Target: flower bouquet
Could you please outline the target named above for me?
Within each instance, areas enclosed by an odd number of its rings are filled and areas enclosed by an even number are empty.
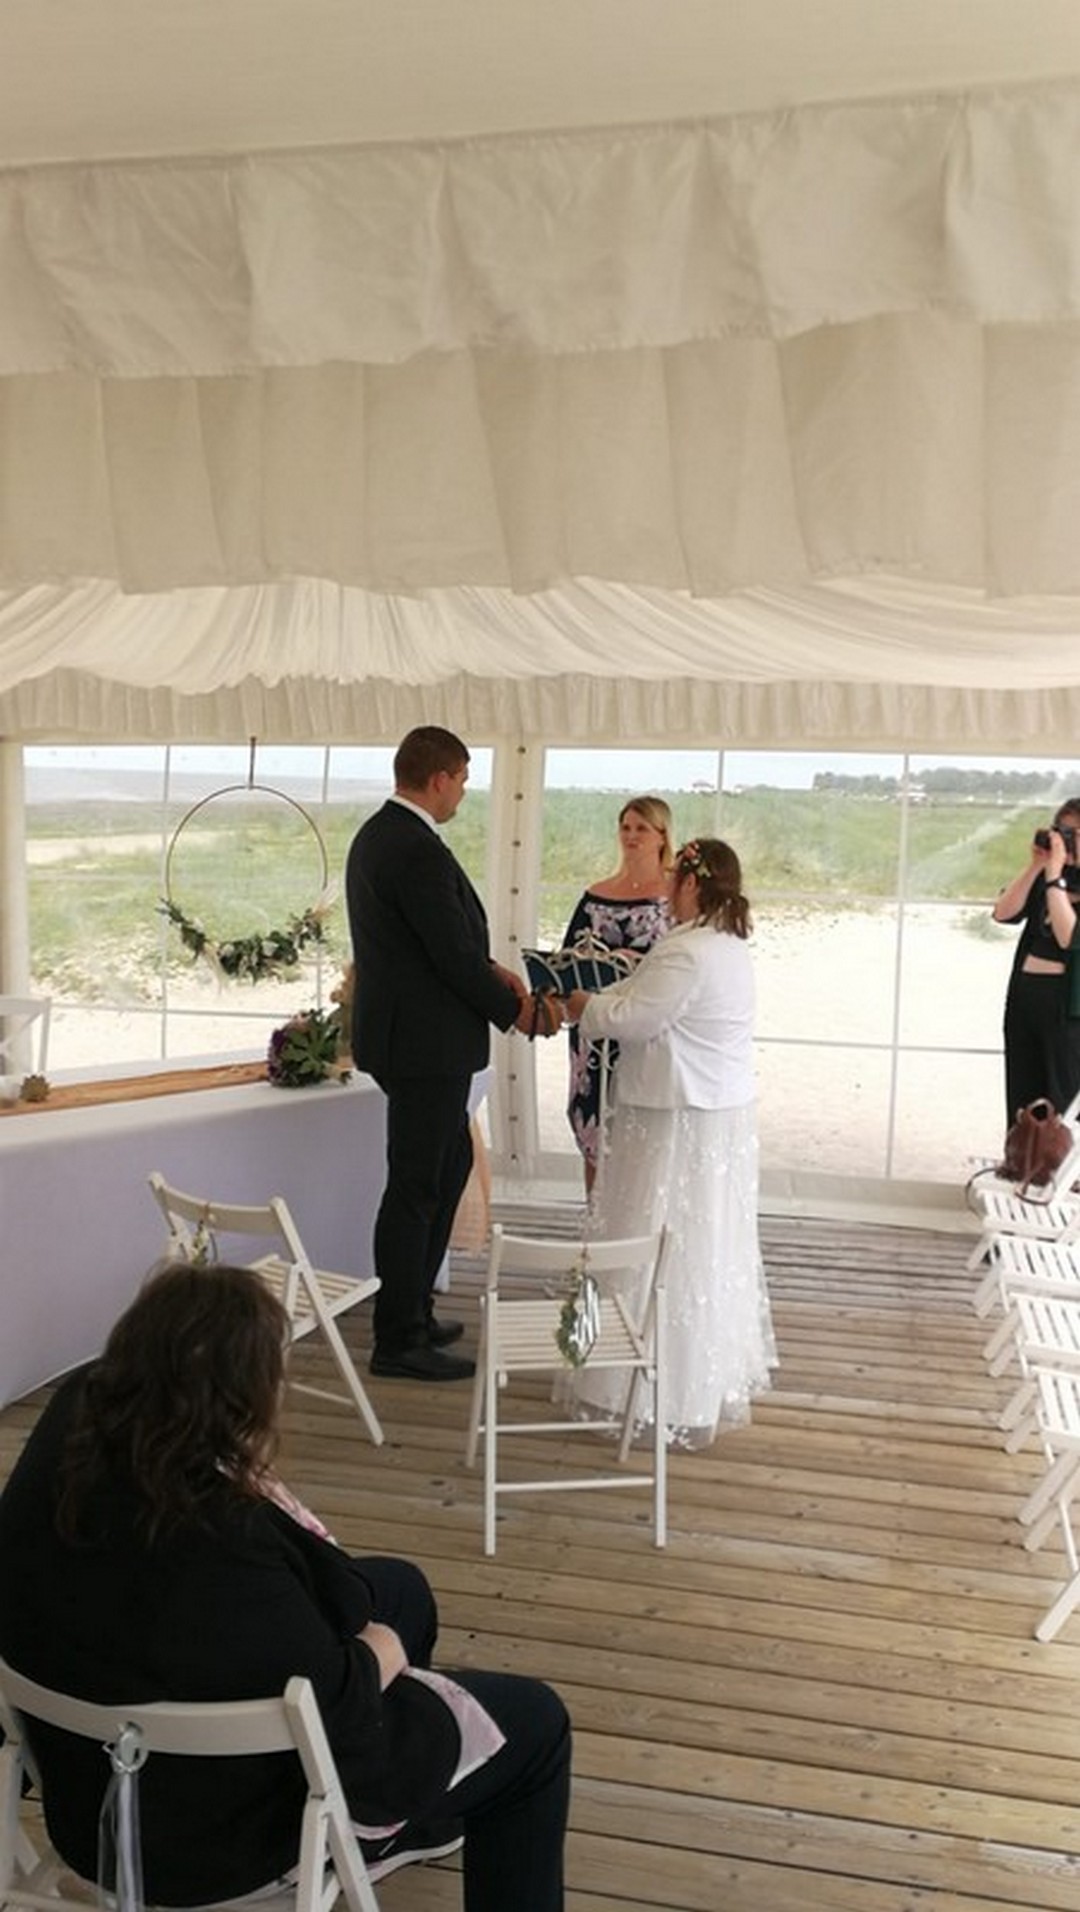
[[[340,1060],[341,1022],[340,1007],[327,1011],[314,1008],[301,1012],[272,1033],[267,1052],[267,1072],[269,1081],[276,1086],[286,1088],[309,1086],[331,1078],[345,1081],[350,1071]]]

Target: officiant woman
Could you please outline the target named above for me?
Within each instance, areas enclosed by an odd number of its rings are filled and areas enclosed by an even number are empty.
[[[584,890],[576,905],[563,940],[563,948],[572,947],[583,934],[611,949],[642,956],[669,928],[674,853],[671,810],[663,798],[647,795],[628,799],[618,814],[619,867]],[[606,1058],[607,1080],[601,1095],[604,1050],[571,1026],[568,1120],[583,1162],[586,1193],[590,1193],[595,1180],[598,1149],[601,1145],[601,1104],[610,1094],[618,1046],[609,1043]]]

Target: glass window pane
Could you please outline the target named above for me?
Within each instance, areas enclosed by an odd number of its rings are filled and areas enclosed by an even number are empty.
[[[906,894],[913,899],[975,900],[988,903],[1025,863],[1034,830],[1049,821],[1064,798],[1080,788],[1080,766],[1033,760],[998,760],[979,758],[913,756],[909,764],[909,829]]]
[[[999,1159],[1004,1133],[1004,1076],[1000,1056],[925,1054],[907,1052],[900,1056],[898,1067],[893,1171],[894,1177],[962,1185],[978,1166]]]
[[[759,1098],[758,1113],[762,1171],[774,1177],[785,1173],[877,1177],[886,1174],[891,1057],[888,1052],[808,1044],[796,1046],[763,1044],[758,1049]]]

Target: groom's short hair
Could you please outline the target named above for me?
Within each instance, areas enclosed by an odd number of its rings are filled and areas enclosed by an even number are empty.
[[[433,776],[441,772],[454,773],[469,761],[470,753],[461,739],[446,729],[436,726],[421,726],[410,731],[401,742],[395,754],[393,766],[395,784],[399,789],[416,791],[425,789]]]

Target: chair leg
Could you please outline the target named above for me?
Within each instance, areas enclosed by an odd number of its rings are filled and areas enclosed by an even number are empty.
[[[484,1367],[484,1550],[486,1555],[494,1555],[496,1547],[497,1415],[498,1411],[497,1390],[497,1376],[493,1361],[486,1359]]]
[[[640,1369],[635,1369],[631,1374],[626,1390],[621,1418],[622,1422],[622,1430],[618,1450],[618,1461],[622,1465],[627,1461],[633,1438],[635,1422],[635,1412],[638,1392],[642,1377]]]
[[[1007,1313],[983,1347],[983,1356],[991,1375],[997,1376],[1004,1372],[1011,1360],[1016,1333],[1016,1322],[1013,1313]]]
[[[666,1546],[667,1530],[667,1438],[666,1415],[666,1321],[662,1294],[659,1298],[654,1327],[654,1371],[653,1388],[655,1440],[654,1452],[655,1544],[659,1548]]]
[[[481,1313],[479,1342],[470,1411],[465,1457],[466,1466],[471,1468],[475,1462],[481,1422],[487,1350],[487,1324],[485,1298],[481,1296]]]
[[[321,1331],[351,1399],[362,1417],[374,1445],[379,1446],[384,1442],[383,1431],[335,1321],[315,1281],[304,1286]]]
[[[1049,1512],[1051,1503],[1056,1503],[1068,1484],[1071,1476],[1080,1468],[1080,1457],[1069,1449],[1059,1455],[1020,1508],[1018,1517],[1022,1525],[1031,1527],[1034,1532],[1025,1539],[1025,1546],[1036,1547],[1042,1542],[1034,1540],[1034,1533],[1042,1524],[1040,1517]]]
[[[991,1233],[983,1232],[965,1262],[965,1267],[968,1272],[973,1272],[978,1269],[989,1252],[993,1238]],[[984,1313],[986,1308],[980,1305],[980,1298],[986,1285],[987,1278],[985,1274],[974,1297],[974,1303],[977,1312]],[[986,1306],[991,1305],[988,1298]]]
[[[986,1316],[992,1309],[999,1290],[998,1266],[992,1250],[992,1239],[983,1236],[965,1266],[973,1272],[985,1255],[989,1254],[989,1262],[976,1290],[973,1300],[976,1313],[980,1316]]]
[[[1073,1574],[1035,1629],[1035,1636],[1041,1643],[1047,1643],[1055,1637],[1061,1627],[1080,1601],[1080,1571]]]

